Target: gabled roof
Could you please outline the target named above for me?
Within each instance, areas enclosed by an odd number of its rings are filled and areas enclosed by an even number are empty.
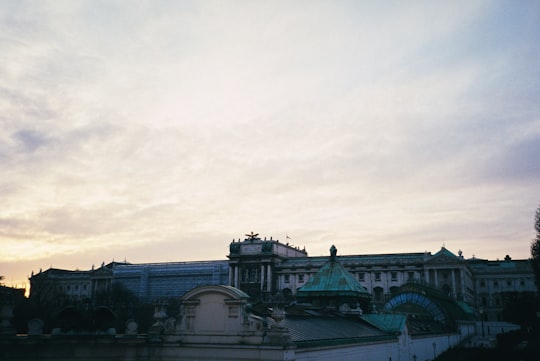
[[[439,251],[433,255],[435,257],[444,255],[447,256],[455,258],[458,258],[455,254],[450,251],[443,246],[440,251]]]
[[[433,264],[442,263],[463,263],[465,262],[462,256],[457,256],[443,246],[440,251],[439,251],[429,258],[426,262],[427,263],[435,263]]]
[[[370,298],[370,293],[360,283],[356,278],[343,267],[333,254],[330,258],[308,282],[297,291],[297,297],[328,296],[344,296],[361,297]]]

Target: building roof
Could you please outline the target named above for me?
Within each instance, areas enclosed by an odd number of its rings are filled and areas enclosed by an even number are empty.
[[[401,333],[404,329],[406,325],[407,316],[403,314],[366,314],[362,315],[362,319],[377,328],[385,332],[392,333]]]
[[[353,265],[360,264],[363,266],[368,266],[379,265],[383,263],[387,265],[410,265],[421,264],[428,258],[433,256],[428,252],[417,252],[415,253],[400,253],[378,254],[354,255],[337,256],[336,258],[344,265]],[[328,256],[316,256],[312,257],[298,257],[285,259],[280,266],[284,268],[291,267],[319,267],[328,260]]]
[[[192,299],[200,297],[202,295],[210,293],[215,294],[223,294],[227,295],[231,299],[240,300],[244,300],[246,303],[250,296],[244,292],[237,288],[231,286],[221,285],[207,285],[196,287],[185,293],[182,297],[182,302]]]
[[[454,258],[458,258],[455,254],[450,251],[443,246],[438,252],[433,255],[434,256],[446,256]]]
[[[510,259],[493,261],[478,259],[468,259],[467,261],[468,265],[472,268],[473,272],[477,274],[508,274],[523,273],[532,274],[532,266],[530,260],[514,260]]]
[[[330,258],[308,282],[298,290],[297,297],[330,296],[370,297],[369,293],[352,274],[347,271],[336,258],[334,253]]]
[[[230,292],[234,295],[234,296],[238,298],[249,299],[250,296],[241,290],[235,287],[226,285],[220,285],[218,286]]]
[[[299,347],[305,346],[338,344],[343,343],[366,342],[370,341],[390,339],[396,337],[358,318],[334,317],[288,317],[283,320],[283,326],[287,328],[291,337],[291,341]]]

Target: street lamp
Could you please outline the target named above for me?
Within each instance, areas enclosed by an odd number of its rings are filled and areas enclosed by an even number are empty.
[[[484,327],[484,319],[483,315],[484,311],[482,306],[480,306],[479,311],[481,319],[482,333],[482,338],[486,337],[485,336]]]

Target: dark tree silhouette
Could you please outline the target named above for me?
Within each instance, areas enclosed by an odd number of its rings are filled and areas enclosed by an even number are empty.
[[[511,299],[507,301],[505,306],[503,310],[503,320],[518,324],[523,327],[533,326],[536,318],[536,306],[534,296],[534,294],[515,294],[511,295]]]
[[[532,267],[535,275],[537,288],[540,295],[540,205],[536,210],[534,226],[536,231],[536,236],[531,245]]]

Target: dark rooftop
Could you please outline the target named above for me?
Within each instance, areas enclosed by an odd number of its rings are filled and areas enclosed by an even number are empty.
[[[395,336],[381,330],[358,318],[353,319],[344,317],[287,317],[283,322],[283,326],[288,328],[292,341],[299,347],[316,344],[326,345],[331,344],[372,341],[376,340],[391,339]]]

